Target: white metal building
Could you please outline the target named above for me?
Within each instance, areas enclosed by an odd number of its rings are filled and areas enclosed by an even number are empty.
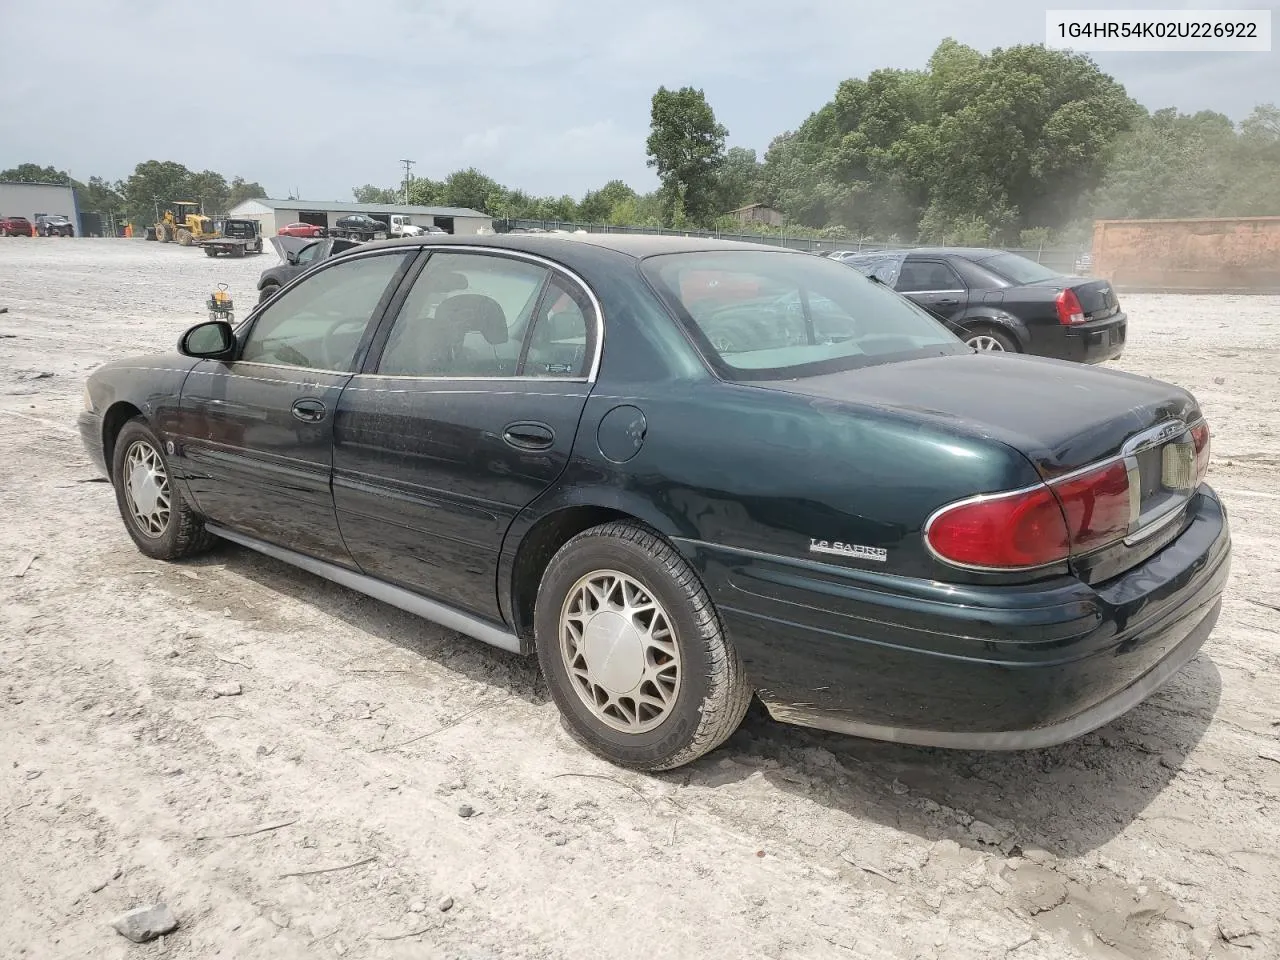
[[[77,236],[83,235],[74,189],[68,185],[0,181],[0,216],[22,216],[33,222],[38,215],[63,215],[69,218],[75,226]]]
[[[260,221],[263,235],[274,236],[280,227],[299,222],[331,228],[339,218],[353,214],[365,214],[390,225],[391,214],[409,216],[410,222],[424,227],[437,226],[451,234],[470,235],[479,233],[482,228],[492,228],[492,218],[474,209],[394,204],[374,204],[272,199],[263,198],[244,201],[231,209],[228,216]]]

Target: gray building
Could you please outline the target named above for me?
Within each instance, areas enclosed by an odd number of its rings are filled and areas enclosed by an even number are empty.
[[[75,226],[77,236],[83,235],[74,189],[68,185],[0,181],[0,216],[22,216],[33,222],[40,215],[66,215]]]
[[[389,224],[391,215],[407,216],[410,222],[423,227],[436,226],[451,234],[472,235],[492,226],[492,218],[476,210],[464,208],[392,204],[376,204],[272,199],[263,198],[243,201],[228,212],[231,217],[258,220],[264,236],[273,236],[281,226],[300,222],[331,229],[339,218],[353,214],[364,214]]]

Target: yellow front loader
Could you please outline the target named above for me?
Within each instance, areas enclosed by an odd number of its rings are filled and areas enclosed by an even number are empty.
[[[214,239],[220,236],[215,227],[213,219],[200,213],[200,205],[193,202],[174,201],[171,209],[166,209],[160,222],[155,225],[156,239],[163,242],[176,242],[185,247],[202,240]]]

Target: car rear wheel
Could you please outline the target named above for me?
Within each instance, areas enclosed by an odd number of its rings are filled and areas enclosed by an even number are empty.
[[[216,538],[204,529],[202,519],[191,510],[174,482],[157,437],[142,418],[138,416],[124,425],[116,439],[113,458],[112,476],[118,505],[127,530],[141,552],[155,559],[172,560],[206,551],[216,542]]]
[[[992,326],[973,327],[969,332],[965,340],[966,345],[983,352],[1008,352],[1015,353],[1020,352],[1017,343],[1006,333]]]
[[[581,533],[558,550],[543,575],[535,607],[535,642],[541,667],[568,732],[586,748],[620,766],[657,772],[687,764],[720,745],[740,724],[752,697],[741,660],[724,634],[716,610],[695,572],[670,544],[647,527],[631,522],[612,522]]]

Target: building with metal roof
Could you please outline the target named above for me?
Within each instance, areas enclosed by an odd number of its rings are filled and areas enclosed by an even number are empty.
[[[239,203],[228,212],[231,217],[258,220],[264,235],[275,235],[278,229],[292,223],[306,223],[332,229],[339,218],[355,214],[367,215],[390,226],[392,216],[406,217],[410,223],[425,227],[435,226],[450,234],[471,235],[492,230],[492,217],[470,208],[397,204],[376,204],[335,201],[314,201],[291,199],[256,198]]]

